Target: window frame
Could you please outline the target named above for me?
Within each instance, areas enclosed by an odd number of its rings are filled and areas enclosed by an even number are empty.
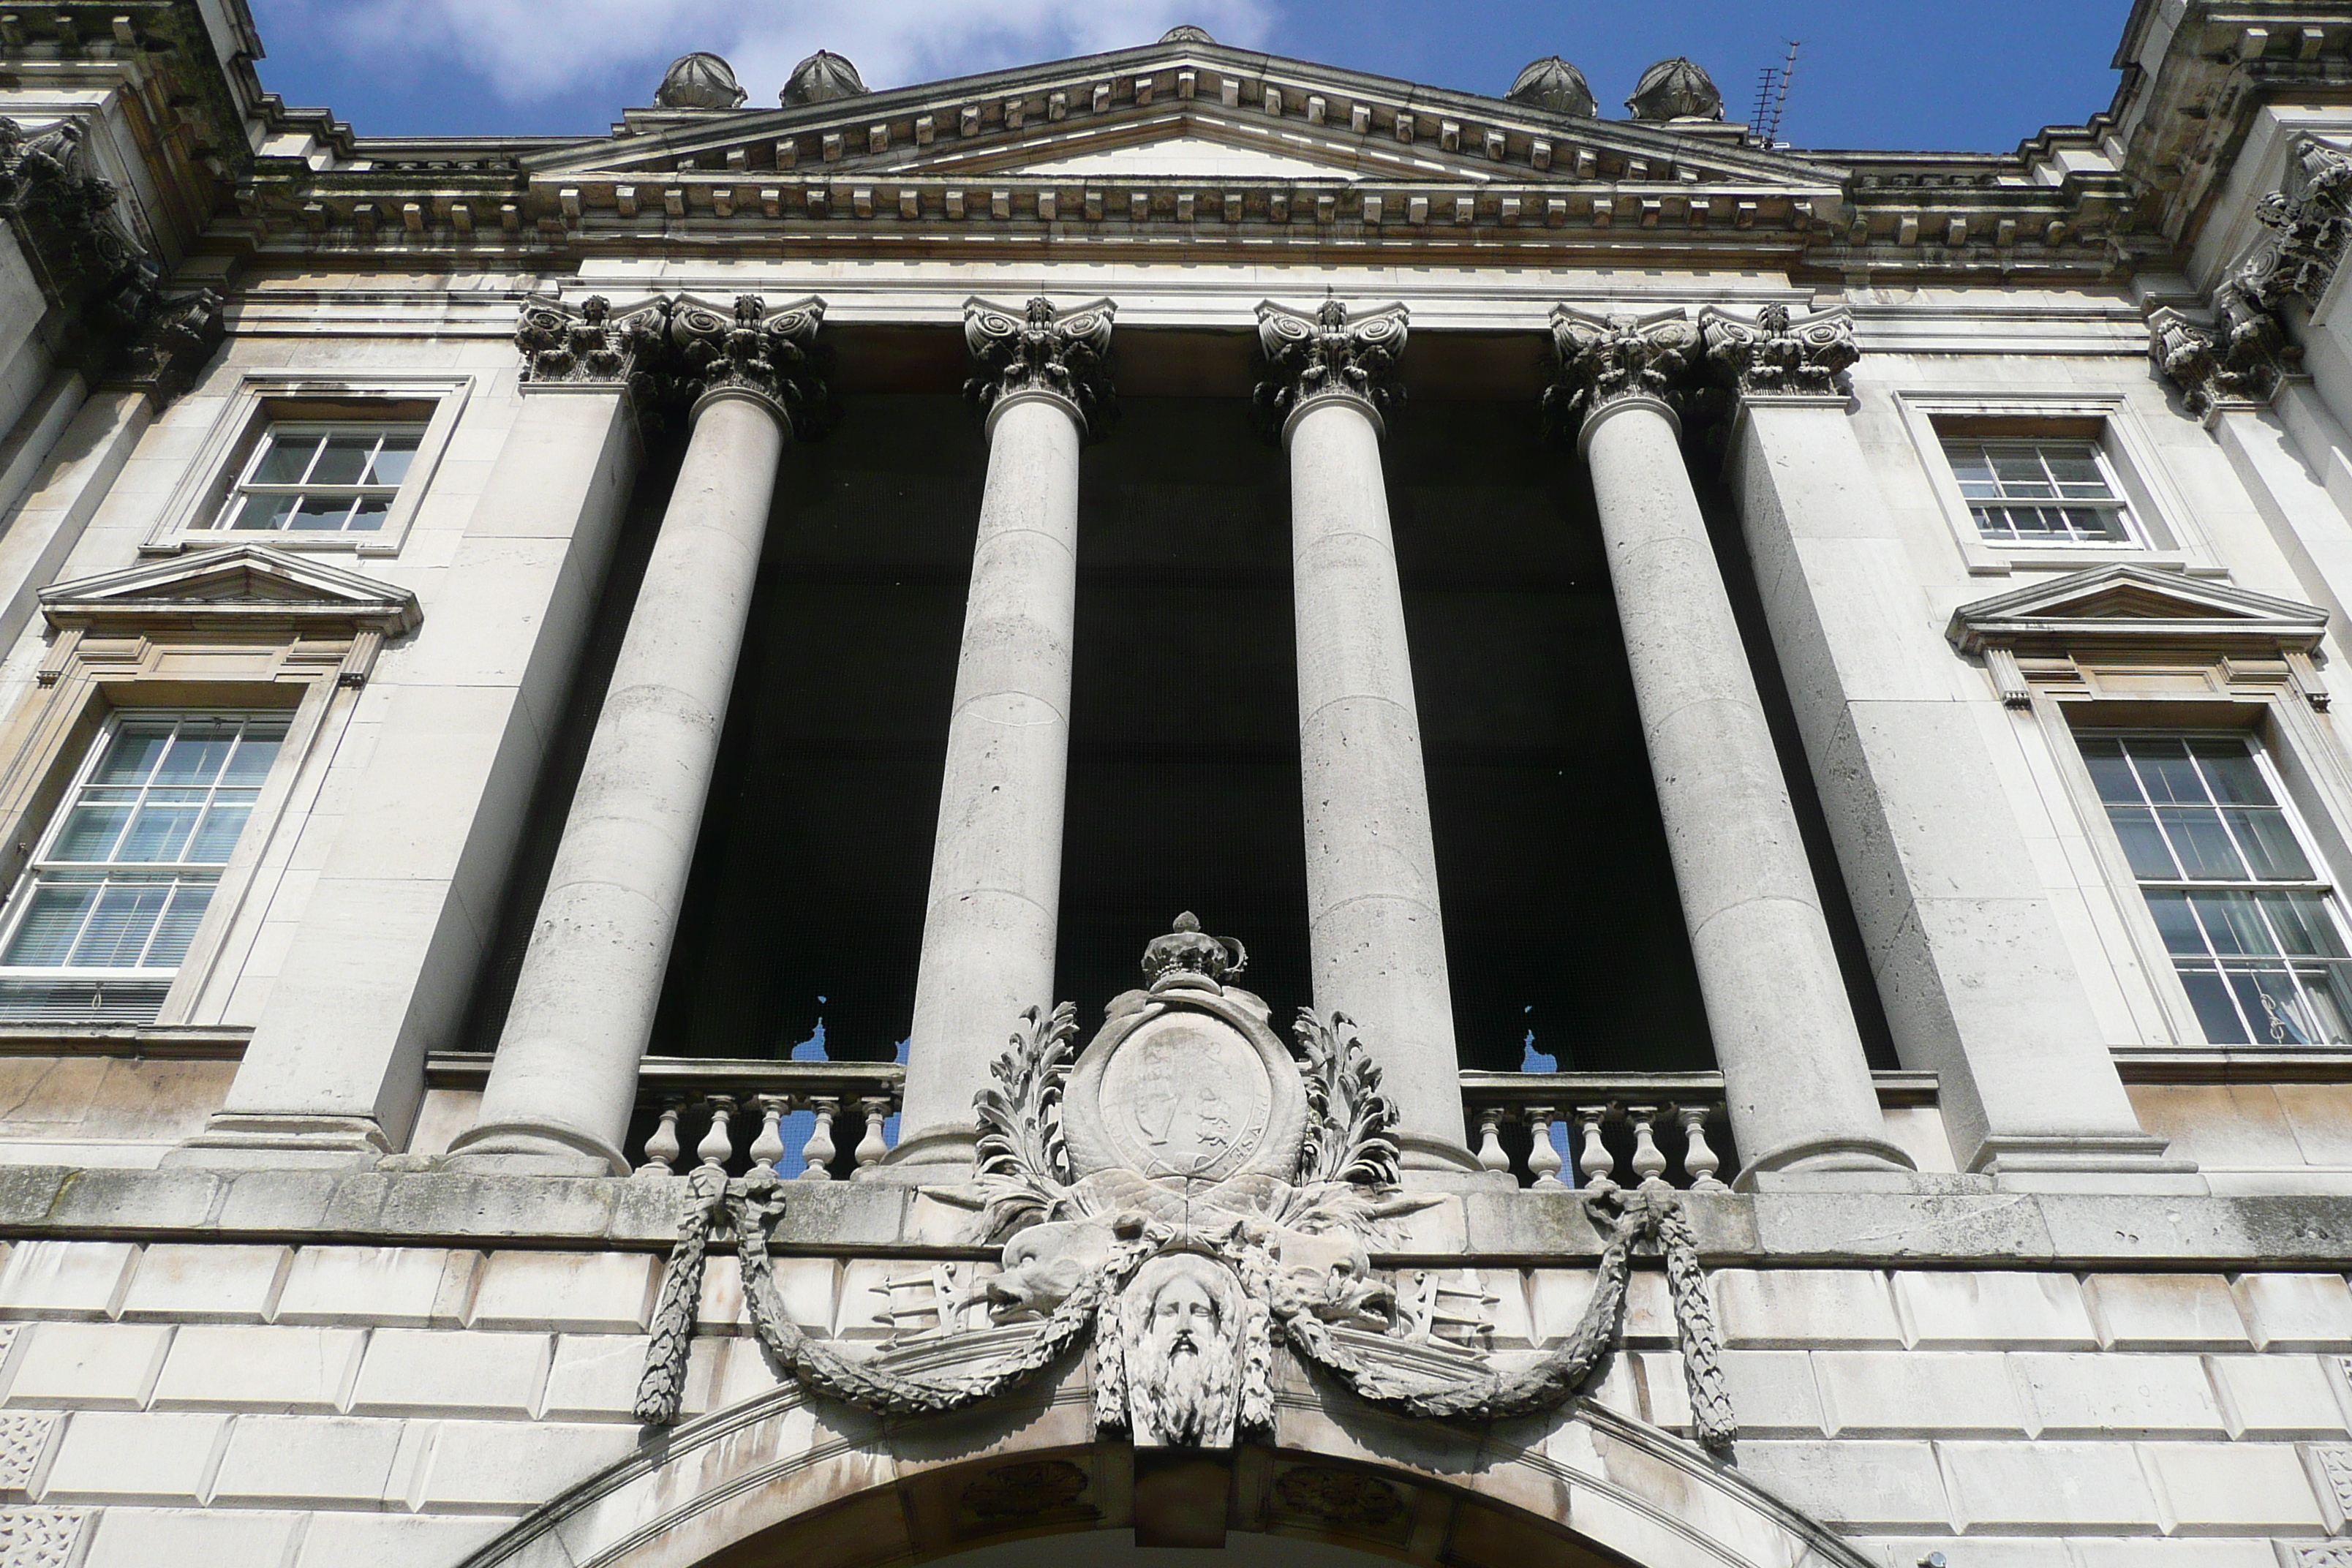
[[[143,556],[167,555],[254,542],[294,552],[341,552],[362,557],[398,555],[433,485],[478,378],[470,374],[373,373],[358,377],[329,378],[311,373],[248,371],[217,401],[194,396],[182,401],[149,435],[157,439],[178,415],[194,420],[208,403],[215,410],[140,551]],[[237,530],[216,526],[274,425],[368,426],[418,423],[424,426],[417,449],[378,531]]]
[[[2175,487],[2140,416],[2124,394],[1909,389],[1895,391],[1895,405],[1966,570],[1971,575],[2004,576],[2021,571],[2073,573],[2112,561],[2178,569],[2195,576],[2220,577],[2227,574],[2181,492]],[[2136,531],[2132,543],[2005,542],[1983,537],[1947,453],[1945,441],[2062,439],[2090,439]]]
[[[1956,446],[1969,445],[1990,457],[2004,450],[2030,450],[2047,472],[2049,452],[2061,445],[2085,448],[2108,494],[2104,500],[2053,497],[2043,500],[2007,497],[1969,497],[1954,471],[1979,539],[1989,546],[2004,550],[2047,548],[2091,552],[2137,553],[2147,549],[2145,532],[2101,443],[2093,436],[2046,434],[2002,437],[1938,429],[1948,467]],[[2008,510],[2086,510],[2114,513],[2121,538],[2082,538],[2054,535],[2040,540],[2020,537],[2002,538],[1987,534],[1976,513],[1995,505]]]
[[[0,904],[0,955],[13,943],[30,910],[33,892],[47,881],[89,876],[106,882],[119,870],[142,876],[169,873],[178,882],[209,873],[206,904],[178,962],[169,966],[0,965],[0,984],[36,983],[45,978],[64,985],[86,981],[102,990],[112,984],[134,984],[159,988],[156,1014],[159,1017],[181,973],[197,952],[197,941],[247,837],[261,821],[261,807],[269,797],[293,733],[294,713],[278,703],[258,706],[157,707],[132,705],[111,708],[98,722],[79,763],[56,794],[46,822]],[[254,799],[227,854],[219,861],[68,861],[58,859],[53,851],[94,774],[128,723],[170,720],[176,736],[179,725],[191,721],[232,720],[247,724],[278,714],[283,729],[268,770],[254,786]],[[18,1020],[0,1012],[0,1022],[73,1022],[61,1016]],[[124,1022],[93,1014],[93,1021]],[[126,1020],[140,1025],[155,1019]]]
[[[292,482],[265,481],[253,477],[280,435],[314,437],[322,441],[357,434],[373,436],[377,443],[370,460],[380,455],[383,439],[396,432],[415,432],[420,448],[429,420],[389,419],[375,421],[272,419],[261,428],[224,495],[206,531],[226,538],[243,535],[259,539],[287,540],[342,536],[357,542],[364,535],[382,533],[382,525],[373,529],[299,530],[282,526],[267,530],[237,528],[230,519],[248,496],[281,496],[298,499],[325,495],[345,498],[347,520],[352,504],[362,500],[379,499],[385,502],[384,521],[408,483],[407,476],[391,485],[361,483],[337,484],[303,479]],[[315,445],[309,467],[315,467],[320,448]]]

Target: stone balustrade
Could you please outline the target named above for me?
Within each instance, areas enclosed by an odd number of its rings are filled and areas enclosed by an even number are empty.
[[[1470,1139],[1482,1168],[1514,1175],[1522,1186],[1572,1186],[1597,1189],[1659,1184],[1701,1191],[1721,1191],[1736,1170],[1720,1074],[1464,1073],[1460,1076]]]

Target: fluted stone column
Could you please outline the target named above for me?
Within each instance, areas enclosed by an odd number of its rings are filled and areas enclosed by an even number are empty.
[[[1040,297],[1018,311],[969,300],[964,330],[977,366],[970,389],[985,408],[990,448],[950,728],[909,1045],[901,1136],[891,1166],[969,1165],[975,1134],[971,1105],[1026,1008],[1053,1006],[1075,630],[1079,447],[1112,414],[1108,360],[1114,307],[1103,300],[1061,311]]]
[[[1985,713],[1999,699],[1956,661],[1938,616],[1920,594],[1902,530],[1880,493],[1836,379],[1858,356],[1843,309],[1801,317],[1768,305],[1752,322],[1710,308],[1700,315],[1707,358],[1740,398],[1727,469],[1762,604],[1895,1045],[1905,1067],[1938,1073],[1940,1110],[1959,1168],[2032,1184],[2034,1172],[2138,1172],[2165,1177],[2188,1168],[2140,1127],[1988,745]]]
[[[1779,1171],[1898,1171],[1912,1162],[1889,1142],[1782,773],[1708,533],[1681,453],[1679,420],[1671,401],[1697,357],[1699,333],[1680,310],[1604,319],[1561,307],[1552,323],[1563,375],[1552,399],[1577,426],[1580,449],[1589,463],[1611,576],[1656,792],[1746,1184]]]
[[[708,793],[749,612],[781,455],[792,434],[791,408],[805,395],[805,359],[824,310],[813,299],[772,312],[756,298],[742,299],[730,318],[686,301],[671,316],[669,338],[701,389],[691,406],[690,441],[623,641],[507,1018],[476,1125],[451,1144],[462,1167],[622,1175],[631,1168],[619,1149],[634,1107],[638,1064],[648,1040]]]
[[[1311,960],[1317,1008],[1345,1014],[1358,1025],[1398,1111],[1400,1142],[1408,1169],[1449,1171],[1476,1168],[1465,1147],[1458,1061],[1419,721],[1380,448],[1383,410],[1395,400],[1394,366],[1407,339],[1407,311],[1399,305],[1350,317],[1343,304],[1330,300],[1310,314],[1268,302],[1258,307],[1261,343],[1272,373],[1258,395],[1280,416],[1291,480],[1296,636]]]

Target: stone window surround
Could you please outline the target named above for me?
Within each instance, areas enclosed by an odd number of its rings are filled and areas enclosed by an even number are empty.
[[[2275,1053],[2266,1045],[2226,1047],[2209,1044],[2074,740],[2080,731],[2106,730],[2235,732],[2252,738],[2284,790],[2282,803],[2344,898],[2352,855],[2352,764],[2288,663],[2234,657],[2186,646],[2168,656],[2076,654],[2068,659],[2020,660],[2031,699],[2031,717],[2064,786],[2080,830],[2096,856],[2112,910],[2128,934],[2134,955],[2158,1007],[2172,1047],[2223,1056],[2268,1057]],[[2297,1059],[2326,1053],[2324,1047],[2296,1047]]]
[[[2225,574],[2209,542],[2194,523],[2189,504],[2168,477],[2156,448],[2124,393],[2039,393],[2006,389],[1975,392],[1936,389],[1896,389],[1894,398],[1969,575],[2007,575],[2017,570],[2075,572],[2110,559],[2178,568],[2198,577]],[[2084,434],[2095,429],[2098,448],[2144,542],[2134,544],[2029,545],[1995,543],[1982,538],[1943,449],[1945,434],[1969,434],[1966,425],[1995,423],[2053,426],[2056,434]],[[2032,438],[2022,432],[2002,431],[2015,438]]]
[[[251,370],[244,372],[184,468],[141,550],[142,555],[160,555],[253,542],[293,552],[397,556],[475,385],[474,374],[372,373],[355,377],[325,376],[313,372]],[[376,417],[426,425],[417,452],[380,530],[362,533],[236,533],[209,526],[268,426],[279,420],[364,422],[373,405],[383,410]]]

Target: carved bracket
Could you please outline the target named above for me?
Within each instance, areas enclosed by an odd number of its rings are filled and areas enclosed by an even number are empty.
[[[1023,392],[1046,392],[1066,400],[1078,415],[1082,428],[1090,436],[1100,436],[1117,416],[1109,350],[1116,306],[1105,299],[1062,311],[1041,295],[1017,310],[971,298],[964,307],[964,333],[977,370],[966,384],[966,393],[984,413],[1005,396]]]

